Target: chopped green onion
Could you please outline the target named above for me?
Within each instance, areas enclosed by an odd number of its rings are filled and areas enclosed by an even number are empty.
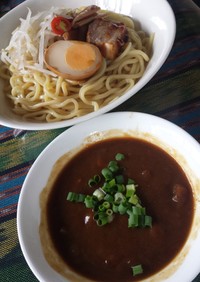
[[[108,192],[112,195],[114,195],[117,191],[118,189],[116,185],[111,187],[110,187]]]
[[[99,200],[97,201],[101,201],[104,197],[105,195],[102,189],[97,189],[93,192],[93,196],[94,196]]]
[[[110,161],[108,165],[108,168],[114,173],[116,173],[119,169],[119,167],[116,161]]]
[[[108,223],[108,217],[106,216],[101,218],[100,217],[97,221],[97,225],[99,226],[102,226]]]
[[[106,208],[105,209],[111,208],[110,207],[110,203],[108,201],[104,201],[102,205]]]
[[[114,178],[116,179],[116,183],[119,184],[124,184],[124,176],[122,175],[118,175]]]
[[[141,213],[142,215],[146,215],[146,208],[141,206],[136,206],[139,208],[141,208]]]
[[[138,215],[138,227],[143,227],[144,229],[145,225],[145,215]]]
[[[113,214],[113,210],[111,209],[107,209],[106,212],[107,215],[110,216]]]
[[[102,189],[106,192],[110,192],[110,186],[109,182],[105,182],[102,187]]]
[[[116,153],[115,159],[118,161],[123,160],[125,158],[124,154],[118,153],[117,155]]]
[[[93,187],[94,186],[100,182],[101,178],[99,175],[94,175],[94,177],[89,179],[88,183],[89,187]]]
[[[110,215],[108,215],[107,220],[108,218],[108,223],[111,223],[113,221],[114,217],[114,215],[112,214]]]
[[[90,179],[89,179],[88,183],[89,187],[94,187],[92,186],[96,185],[96,183],[94,179],[92,178]]]
[[[75,193],[71,192],[69,192],[67,196],[67,200],[72,202],[73,200],[74,202]]]
[[[137,215],[141,215],[142,213],[142,209],[141,208],[136,206],[132,206],[132,213]]]
[[[103,219],[108,217],[107,213],[103,211],[102,212],[98,212],[94,214],[93,219],[96,221],[100,220],[98,219]]]
[[[114,201],[117,205],[118,204],[125,202],[125,200],[126,200],[124,195],[120,192],[117,192],[114,196]]]
[[[78,193],[70,192],[69,192],[67,196],[67,200],[73,202],[84,202],[86,195]]]
[[[98,217],[95,218],[100,219],[101,219],[108,216],[106,214],[103,210],[102,212],[100,212],[98,213]]]
[[[141,264],[137,265],[134,266],[130,268],[132,268],[132,272],[133,276],[138,275],[143,273],[143,269]]]
[[[132,182],[132,184],[127,184],[126,187],[126,197],[129,198],[135,193],[136,189],[135,190],[135,186]]]
[[[122,215],[126,213],[127,212],[127,208],[124,204],[123,206],[123,203],[120,203],[119,207],[118,205],[118,212]]]
[[[84,202],[86,195],[82,194],[78,194],[77,201],[77,202],[81,202],[79,203]]]
[[[125,190],[125,185],[123,184],[117,184],[117,191],[120,192],[124,192]]]
[[[95,198],[89,195],[88,194],[85,198],[84,202],[86,207],[89,208],[94,208],[95,206],[95,202],[97,202],[93,199]]]
[[[134,205],[138,205],[136,204],[139,203],[139,199],[137,195],[136,194],[132,194],[128,201],[130,201],[128,202]]]
[[[97,174],[96,176],[95,174],[93,178],[96,183],[99,183],[101,179],[100,175]]]
[[[104,212],[106,209],[102,203],[100,206],[99,204],[98,211],[100,212]]]
[[[110,203],[113,203],[114,199],[112,195],[108,194],[107,193],[104,197],[104,200]]]
[[[145,215],[145,220],[144,224],[145,226],[152,227],[152,217],[147,215]]]
[[[116,184],[116,180],[114,178],[112,179],[108,182],[109,186],[109,188],[114,187]]]
[[[113,178],[113,174],[111,170],[110,169],[106,167],[107,168],[103,168],[101,172],[105,179],[107,180],[111,180]]]
[[[131,213],[129,216],[128,221],[128,227],[138,227],[138,221],[139,223],[138,216],[139,215]]]
[[[127,183],[128,185],[131,184],[135,184],[135,181],[133,179],[129,178],[128,179]]]
[[[113,204],[112,207],[114,213],[118,213],[118,205],[117,204]]]

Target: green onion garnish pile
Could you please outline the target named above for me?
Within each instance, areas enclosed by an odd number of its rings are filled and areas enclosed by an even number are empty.
[[[94,189],[93,193],[87,195],[71,192],[68,193],[67,198],[68,201],[80,203],[84,203],[86,207],[92,209],[94,213],[93,219],[95,220],[98,226],[102,226],[107,224],[113,221],[115,214],[126,215],[128,216],[128,227],[152,227],[152,217],[146,214],[146,209],[142,206],[139,198],[136,193],[137,185],[133,179],[128,178],[126,182],[123,173],[123,169],[119,165],[120,161],[122,161],[125,157],[123,154],[119,153],[115,156],[115,160],[110,161],[107,167],[103,168],[100,175],[98,174],[93,176],[88,182],[88,186]]]

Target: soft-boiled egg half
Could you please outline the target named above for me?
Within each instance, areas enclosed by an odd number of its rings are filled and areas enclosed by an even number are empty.
[[[64,78],[72,80],[82,80],[90,77],[97,72],[97,70],[101,67],[102,61],[102,56],[100,50],[94,45],[86,42],[70,40],[59,40],[50,45],[45,51],[44,58],[45,63],[48,69],[49,69],[58,75]]]

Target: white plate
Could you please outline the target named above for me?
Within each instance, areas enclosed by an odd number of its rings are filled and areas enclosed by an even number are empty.
[[[35,122],[25,121],[11,111],[11,107],[9,106],[3,93],[3,88],[2,81],[0,81],[0,123],[5,126],[22,129],[31,130],[39,130],[59,128],[70,126],[94,117],[111,110],[118,106],[139,91],[142,87],[148,83],[164,63],[172,47],[175,38],[176,26],[174,14],[170,6],[166,0],[153,0],[149,1],[143,0],[75,0],[77,1],[71,0],[66,1],[64,0],[27,0],[18,6],[0,19],[0,24],[5,27],[0,30],[0,50],[8,45],[12,31],[19,25],[19,17],[25,18],[27,14],[27,6],[32,10],[33,14],[43,10],[48,10],[51,6],[75,8],[88,5],[95,4],[104,9],[110,10],[128,15],[141,23],[142,27],[146,32],[155,34],[155,37],[153,45],[153,55],[143,76],[132,89],[126,92],[123,96],[97,111],[81,117],[59,122],[50,123],[42,122]]]
[[[59,136],[42,152],[33,165],[28,174],[22,188],[19,200],[17,215],[17,225],[20,244],[26,260],[34,274],[40,281],[47,282],[63,282],[67,280],[56,273],[47,263],[43,255],[40,243],[39,232],[40,215],[39,198],[40,193],[46,184],[52,168],[56,161],[63,155],[70,150],[82,144],[86,137],[91,136],[113,129],[136,132],[136,136],[148,136],[148,140],[152,142],[157,142],[172,155],[179,159],[179,163],[185,170],[193,184],[193,188],[195,199],[199,197],[200,189],[200,148],[199,143],[183,130],[170,122],[154,116],[146,114],[130,112],[123,112],[121,113],[112,113],[103,115],[74,126],[67,130]],[[184,282],[191,282],[200,271],[200,263],[199,259],[200,245],[200,226],[199,217],[200,213],[199,200],[197,199],[193,228],[190,236],[183,250],[176,259],[176,264],[173,260],[173,267],[177,264],[178,269],[166,280],[161,281],[175,282],[179,281]],[[163,275],[170,272],[172,265],[161,272],[163,279]],[[160,278],[159,274],[154,281],[158,282]]]

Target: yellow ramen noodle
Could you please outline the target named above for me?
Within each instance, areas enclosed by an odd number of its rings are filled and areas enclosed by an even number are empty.
[[[128,17],[118,14],[105,11],[101,11],[108,14],[109,19],[124,22],[127,27],[129,36],[129,40],[122,50],[121,54],[114,60],[109,62],[104,59],[102,66],[98,72],[92,77],[85,81],[70,81],[47,72],[38,71],[33,67],[35,58],[28,58],[30,66],[23,72],[18,69],[13,63],[7,64],[1,64],[0,75],[6,82],[5,91],[6,95],[12,100],[13,110],[16,114],[20,115],[27,119],[51,122],[65,120],[81,116],[97,110],[115,100],[121,96],[128,90],[133,87],[138,80],[142,77],[151,54],[153,36],[147,36],[145,32],[136,30],[134,21]]]

